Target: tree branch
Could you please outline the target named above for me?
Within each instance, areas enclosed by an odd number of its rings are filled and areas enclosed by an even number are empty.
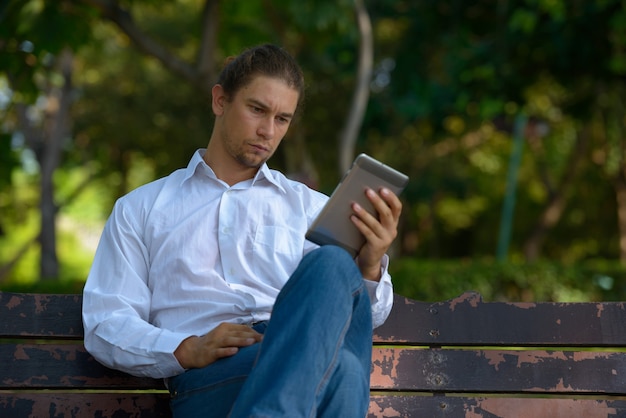
[[[13,269],[18,262],[25,256],[28,251],[33,245],[37,244],[38,236],[34,236],[22,245],[12,258],[2,265],[0,265],[0,283],[4,282],[8,278],[9,274]]]
[[[101,12],[102,16],[117,25],[129,38],[137,47],[141,52],[158,60],[170,71],[195,85],[199,85],[204,91],[206,87],[201,84],[199,75],[192,65],[182,60],[162,46],[157,42],[139,29],[128,11],[119,6],[118,2],[114,0],[82,0],[93,6]]]

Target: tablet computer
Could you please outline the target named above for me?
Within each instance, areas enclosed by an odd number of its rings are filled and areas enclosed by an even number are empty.
[[[366,189],[369,188],[377,192],[384,187],[399,195],[408,183],[408,177],[402,173],[365,154],[359,154],[351,167],[335,189],[324,207],[306,233],[306,239],[320,245],[334,244],[344,248],[354,257],[358,254],[359,250],[365,242],[365,238],[351,221],[349,217],[354,213],[351,207],[354,201],[375,217],[377,213],[365,194]]]

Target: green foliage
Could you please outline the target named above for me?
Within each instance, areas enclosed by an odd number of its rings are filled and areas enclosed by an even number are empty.
[[[460,259],[456,260],[431,260],[400,258],[391,262],[390,268],[395,292],[418,300],[437,301],[450,299],[468,291],[477,291],[488,301],[556,301],[560,302],[577,301],[597,301],[626,300],[626,267],[618,262],[595,261],[573,264],[544,261],[533,263],[510,262],[500,263],[491,259],[477,260]]]
[[[596,260],[575,264],[568,264],[544,261],[531,264],[510,262],[506,263],[499,263],[492,260],[429,260],[406,258],[392,260],[390,267],[395,292],[414,299],[434,302],[451,299],[465,292],[472,291],[479,292],[485,301],[524,301],[528,302],[543,301],[569,302],[578,301],[615,301],[626,300],[626,267],[616,262]],[[61,277],[57,281],[14,280],[0,284],[1,290],[53,293],[80,293],[92,258],[86,250],[76,251],[82,245],[64,234],[60,253],[66,260]]]
[[[390,82],[374,90],[364,127],[364,145],[376,155],[409,174],[412,180],[405,194],[405,231],[410,230],[408,242],[419,244],[405,247],[405,253],[420,257],[490,256],[494,252],[509,159],[513,119],[523,110],[536,125],[528,128],[517,186],[517,191],[511,256],[520,256],[552,198],[562,194],[566,203],[561,217],[542,242],[543,258],[572,261],[596,257],[618,257],[619,230],[615,227],[615,199],[610,180],[623,168],[625,119],[623,99],[626,89],[618,68],[625,51],[626,9],[623,1],[569,2],[554,0],[517,0],[495,4],[489,1],[424,3],[388,0],[371,5],[377,35],[378,73]]]
[[[66,47],[77,49],[89,39],[90,25],[94,16],[93,9],[83,4],[64,1],[55,2],[40,0],[7,0],[0,12],[0,72],[9,74],[12,79],[12,85],[19,101],[31,103],[37,98],[39,92],[36,83],[36,78],[42,67],[49,67],[53,61],[56,54]]]
[[[93,254],[101,229],[86,225],[78,225],[73,221],[64,219],[60,222],[63,226],[58,235],[58,253],[61,263],[60,275],[53,280],[39,280],[39,271],[38,262],[40,254],[39,246],[30,245],[25,253],[12,269],[10,275],[0,282],[0,287],[4,289],[35,288],[42,282],[43,289],[56,289],[55,285],[49,286],[45,282],[59,282],[62,288],[68,283],[83,282],[86,278],[93,259]],[[10,258],[36,235],[37,227],[37,219],[33,216],[31,221],[17,229],[9,229],[7,239],[0,241],[0,252]],[[85,239],[89,239],[92,245],[90,249],[85,246]],[[0,265],[7,261],[0,256]]]
[[[20,282],[0,283],[0,289],[4,291],[15,292],[38,293],[61,294],[81,294],[84,286],[84,280],[66,280],[60,279],[58,280],[50,280],[30,282]]]
[[[66,160],[72,164],[84,164],[84,160],[97,162],[97,175],[110,176],[109,200],[113,201],[139,185],[183,166],[195,149],[206,145],[210,128],[209,100],[191,85],[168,72],[153,59],[144,56],[125,44],[125,40],[111,26],[101,24],[93,26],[95,39],[81,56],[80,64],[82,71],[76,76],[83,86],[81,104],[74,112],[76,118],[75,131],[77,143]],[[151,175],[136,176],[138,170],[143,170],[151,165]]]
[[[109,188],[104,180],[90,178],[90,168],[87,166],[57,171],[55,178],[59,199],[64,203],[57,219],[57,248],[61,267],[57,281],[63,282],[84,280],[87,276],[105,219],[109,213],[110,201]],[[5,266],[15,261],[11,269],[0,277],[0,283],[9,286],[29,286],[39,281],[39,267],[40,249],[36,242],[40,220],[38,202],[37,175],[28,175],[22,171],[15,171],[13,182],[14,187],[7,189],[0,189],[0,200],[8,204],[3,208],[3,230],[0,236],[0,266]],[[73,196],[79,184],[86,182],[88,186],[83,193]],[[21,257],[14,259],[22,253]]]
[[[399,239],[401,258],[392,264],[397,288],[431,300],[453,297],[471,287],[490,299],[560,299],[624,297],[620,285],[624,280],[620,269],[589,264],[591,259],[617,259],[620,253],[614,181],[624,169],[626,42],[626,6],[623,0],[576,1],[544,0],[418,2],[402,0],[383,0],[366,4],[373,21],[376,68],[366,117],[357,150],[367,152],[409,174],[412,182],[403,194],[404,210]],[[206,145],[212,120],[209,102],[193,85],[168,71],[158,60],[144,55],[116,26],[105,20],[84,0],[11,0],[0,5],[0,71],[12,74],[15,90],[0,114],[0,208],[6,235],[1,237],[2,262],[36,234],[33,211],[37,204],[37,177],[25,172],[10,141],[16,129],[15,103],[33,103],[41,93],[41,76],[61,48],[70,45],[75,53],[73,131],[63,155],[63,169],[56,175],[57,203],[74,202],[61,210],[63,231],[60,249],[64,277],[80,277],[87,262],[70,260],[71,246],[85,247],[85,230],[98,229],[117,196],[185,164],[193,151]],[[355,80],[358,37],[351,0],[333,2],[252,0],[220,3],[215,65],[249,45],[270,41],[285,45],[302,65],[309,85],[304,113],[270,164],[281,170],[289,166],[290,154],[282,151],[292,136],[306,137],[306,148],[318,170],[320,189],[329,193],[337,183],[337,138],[348,111]],[[489,257],[494,253],[510,155],[512,123],[521,110],[536,124],[529,128],[519,174],[510,259],[523,260],[524,246],[552,198],[560,194],[565,202],[558,222],[548,231],[542,245],[542,262],[528,265],[462,261]],[[191,64],[197,60],[203,0],[124,0],[118,4],[130,10],[139,28],[165,49]],[[13,273],[24,280],[36,278],[37,250],[31,250]],[[459,261],[426,261],[455,258]]]

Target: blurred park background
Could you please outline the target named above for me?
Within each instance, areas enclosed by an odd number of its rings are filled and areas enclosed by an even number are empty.
[[[0,3],[0,287],[4,289],[80,293],[104,223],[116,199],[136,187],[186,165],[194,150],[206,146],[212,124],[209,91],[225,58],[257,43],[277,43],[294,54],[304,69],[308,86],[305,105],[270,166],[329,194],[354,156],[363,151],[408,174],[412,180],[402,196],[404,210],[397,241],[391,253],[395,292],[421,300],[444,300],[474,289],[487,300],[539,301],[626,300],[626,0],[281,0],[220,1],[216,0],[5,0]]]

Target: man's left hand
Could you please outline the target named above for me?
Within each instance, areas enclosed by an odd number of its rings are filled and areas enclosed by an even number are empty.
[[[365,191],[367,197],[373,205],[378,214],[378,218],[369,213],[357,203],[352,204],[354,215],[350,219],[364,236],[366,240],[357,257],[358,266],[364,278],[370,280],[379,281],[381,277],[381,260],[387,251],[397,235],[397,228],[402,208],[402,204],[398,197],[388,189],[383,188],[377,193],[370,188]]]

